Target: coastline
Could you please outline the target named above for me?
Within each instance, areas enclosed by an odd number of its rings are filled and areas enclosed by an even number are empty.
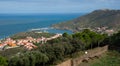
[[[31,29],[42,28],[46,27],[50,27],[54,24],[56,24],[62,22],[63,22],[74,19],[75,18],[83,15],[83,13],[79,13],[81,14],[44,14],[40,15],[42,14],[36,15],[21,15],[23,16],[19,15],[21,16],[17,15],[18,16],[14,15],[5,15],[4,17],[4,13],[1,17],[0,15],[0,29],[1,27],[0,35],[0,39],[3,38],[5,38],[13,35],[17,33],[24,32],[25,32]],[[47,31],[50,33],[61,33],[66,32],[71,33],[71,31],[67,30],[52,29]]]
[[[56,29],[52,27],[47,27],[49,28],[44,27],[46,28],[38,28],[30,29],[26,31],[23,32],[27,32],[33,32],[33,31],[37,33],[54,33],[54,34],[58,33],[63,34],[65,32],[69,33],[67,34],[72,34],[74,32],[69,30]],[[8,38],[16,34],[21,33],[22,33],[22,32],[18,32],[18,33],[11,34],[3,37],[0,37],[0,40],[2,40],[6,38]],[[41,31],[41,29],[42,29],[42,30]]]

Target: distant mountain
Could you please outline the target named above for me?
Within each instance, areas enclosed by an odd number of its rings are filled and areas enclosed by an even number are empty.
[[[119,30],[120,26],[120,10],[113,10],[106,9],[102,10],[96,10],[91,13],[85,15],[69,21],[68,22],[64,22],[57,24],[52,25],[54,28],[59,29],[65,29],[74,31],[78,31],[82,28],[88,28],[95,29],[96,27],[100,27],[104,26],[109,28],[107,29],[110,29]]]

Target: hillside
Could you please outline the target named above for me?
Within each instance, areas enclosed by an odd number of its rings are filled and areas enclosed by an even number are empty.
[[[59,29],[65,29],[74,31],[78,31],[82,29],[80,28],[89,28],[94,29],[98,27],[103,27],[104,26],[108,28],[109,29],[119,30],[120,26],[120,10],[111,10],[105,9],[103,10],[96,10],[90,13],[85,15],[69,21],[68,22],[64,22],[57,24],[52,25],[54,28]]]

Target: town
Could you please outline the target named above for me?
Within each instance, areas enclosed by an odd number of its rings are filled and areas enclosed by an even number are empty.
[[[37,46],[33,44],[35,43],[39,43],[43,44],[47,42],[49,40],[51,40],[59,37],[63,35],[61,34],[57,34],[53,36],[48,38],[44,37],[36,38],[31,37],[27,37],[24,39],[20,39],[14,40],[11,38],[7,38],[4,40],[0,40],[0,50],[2,50],[12,48],[23,46],[25,49],[30,50],[37,48]]]

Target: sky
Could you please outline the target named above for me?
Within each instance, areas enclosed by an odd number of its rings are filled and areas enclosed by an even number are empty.
[[[120,10],[120,0],[0,0],[0,13],[85,13],[93,11],[99,9],[113,9]]]

